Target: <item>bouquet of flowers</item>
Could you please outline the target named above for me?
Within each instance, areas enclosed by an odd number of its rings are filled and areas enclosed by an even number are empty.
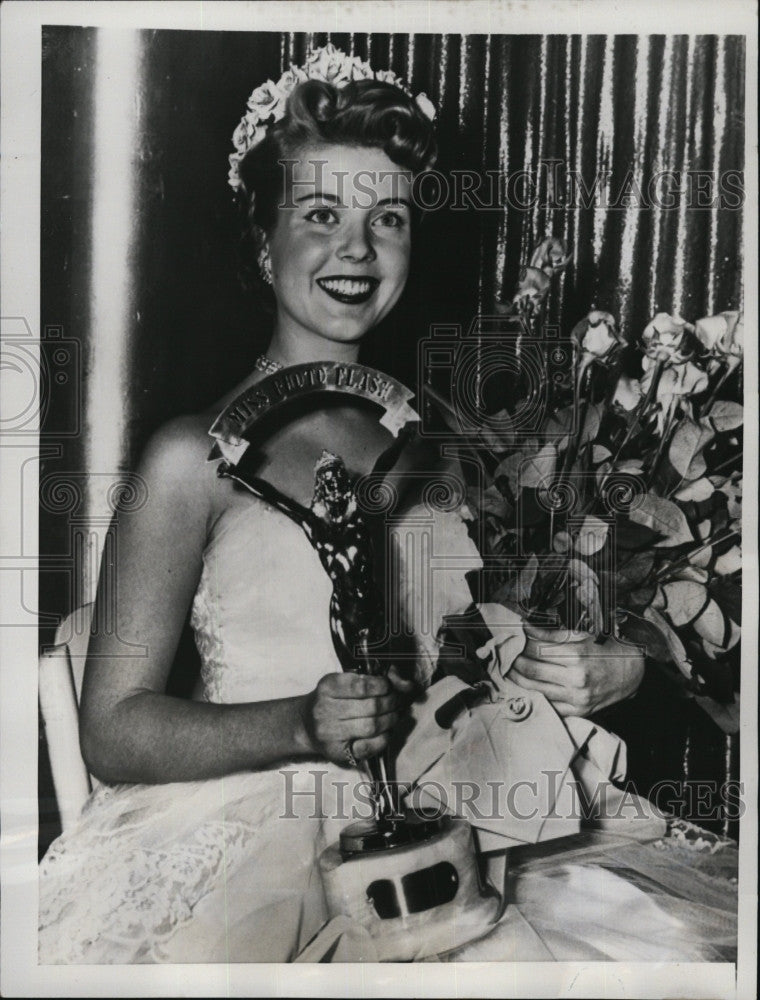
[[[562,240],[547,238],[521,272],[519,288],[506,311],[519,320],[524,335],[516,341],[516,355],[530,342],[544,352],[540,383],[531,390],[544,401],[542,416],[527,433],[518,420],[528,403],[526,394],[476,424],[439,391],[430,388],[453,429],[466,432],[468,460],[462,467],[478,469],[468,493],[472,532],[484,557],[483,598],[517,610],[526,621],[639,642],[650,657],[667,667],[726,731],[738,728],[738,649],[741,621],[742,378],[743,326],[740,313],[726,312],[692,322],[659,312],[634,339],[624,336],[610,313],[594,310],[571,330],[569,362],[550,379],[548,357],[556,342],[540,335],[552,277],[570,260]],[[502,399],[519,397],[507,378]]]

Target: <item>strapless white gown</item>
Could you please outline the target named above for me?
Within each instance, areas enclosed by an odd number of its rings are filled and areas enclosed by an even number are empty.
[[[155,785],[98,786],[76,824],[52,845],[39,867],[39,960],[41,964],[284,962],[293,960],[328,919],[316,860],[324,847],[335,840],[357,804],[351,793],[360,773],[315,759],[212,780]],[[247,503],[230,507],[212,527],[191,618],[202,663],[202,698],[215,703],[258,701],[306,693],[325,674],[339,669],[328,626],[329,580],[304,533],[287,516],[252,496]],[[609,859],[592,853],[581,870],[576,854],[556,871],[542,868],[518,881],[516,902],[487,940],[465,948],[458,960],[545,960],[549,958],[696,960],[708,955],[722,933],[730,946],[736,918],[692,900],[681,905],[670,889],[660,890],[667,907],[654,908],[650,891],[663,864],[660,850],[633,845],[629,850],[640,850],[632,869],[648,872],[647,890],[636,889],[649,944],[630,934],[630,906],[610,932],[608,911],[599,904],[623,891],[609,871]],[[458,512],[437,514],[434,553],[452,555],[424,586],[401,572],[401,603],[411,608],[407,619],[440,618],[470,603],[464,572],[480,563]],[[541,722],[541,696],[535,696],[532,719],[516,724],[515,734],[526,739],[510,743],[515,775],[536,773],[547,760],[535,758],[536,738],[549,754],[560,721]],[[437,653],[431,622],[417,631],[419,680],[428,679]],[[568,945],[568,927],[578,926],[575,938]]]
[[[326,919],[316,860],[322,848],[335,839],[351,809],[350,789],[336,787],[334,781],[352,786],[360,774],[325,761],[300,761],[270,769],[210,780],[154,785],[99,786],[92,794],[78,823],[52,845],[41,864],[39,960],[43,963],[82,963],[290,961]],[[280,512],[252,495],[246,504],[230,507],[214,525],[204,552],[202,573],[190,616],[201,658],[202,699],[216,703],[243,703],[299,695],[312,690],[323,675],[341,670],[330,637],[328,611],[332,587],[315,551],[300,528]]]

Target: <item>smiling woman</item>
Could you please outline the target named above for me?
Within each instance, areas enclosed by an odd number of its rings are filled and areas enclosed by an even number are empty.
[[[335,799],[361,778],[357,767],[386,748],[413,680],[392,668],[385,677],[342,673],[330,629],[331,582],[300,528],[273,506],[236,489],[207,462],[209,430],[220,410],[270,371],[304,362],[354,362],[363,339],[395,306],[407,281],[412,237],[410,186],[414,174],[432,163],[435,147],[431,123],[407,93],[390,83],[371,79],[336,86],[315,80],[296,85],[279,120],[256,128],[236,171],[236,187],[262,276],[274,298],[274,329],[268,353],[226,396],[203,413],[176,419],[153,435],[137,471],[148,487],[145,506],[119,518],[114,593],[103,573],[95,608],[114,607],[115,630],[90,640],[81,706],[80,741],[88,769],[101,781],[77,823],[52,846],[42,862],[40,885],[40,960],[44,962],[225,961],[291,960],[325,921],[324,900],[315,866],[319,848],[334,838],[344,812]],[[306,507],[312,498],[315,466],[325,448],[341,456],[353,479],[372,471],[392,436],[364,409],[335,405],[302,411],[286,426],[277,426],[260,448],[258,471],[274,489]],[[201,678],[192,701],[166,694],[168,675],[188,609],[202,663]],[[316,764],[324,777],[321,809],[307,790]],[[125,669],[119,646],[126,641],[148,651]],[[291,779],[289,803],[280,769],[287,765]]]

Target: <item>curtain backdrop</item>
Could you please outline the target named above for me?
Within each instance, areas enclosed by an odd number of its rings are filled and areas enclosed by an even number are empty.
[[[236,278],[237,223],[226,178],[231,136],[253,87],[304,59],[309,46],[331,42],[405,78],[414,92],[425,91],[439,108],[440,170],[509,177],[524,170],[536,187],[515,192],[523,203],[430,212],[415,249],[415,271],[400,305],[380,331],[384,367],[413,382],[417,343],[432,322],[465,324],[513,292],[519,267],[548,232],[566,238],[573,256],[552,300],[550,318],[567,330],[593,306],[615,312],[629,337],[635,337],[655,310],[673,311],[690,319],[742,305],[741,197],[715,199],[744,164],[744,39],[740,37],[650,36],[320,35],[149,30],[138,34],[128,81],[120,89],[118,75],[128,58],[120,39],[100,29],[49,27],[43,32],[42,115],[42,335],[73,342],[79,371],[65,383],[53,382],[45,404],[41,486],[40,552],[52,567],[41,574],[40,597],[44,640],[50,641],[54,619],[91,598],[114,490],[139,503],[139,491],[118,481],[133,467],[147,436],[169,417],[208,406],[247,371],[268,338],[267,318],[246,299]],[[685,704],[668,756],[701,777],[728,774],[735,747]],[[595,177],[607,174],[608,207],[559,203],[571,170],[592,190]],[[661,171],[676,171],[681,178],[669,208],[636,201]],[[682,190],[688,171],[707,172],[713,179],[713,197],[692,208]],[[127,169],[129,204],[97,201]],[[135,126],[126,158],[117,156],[123,123],[108,108],[113,107]]]

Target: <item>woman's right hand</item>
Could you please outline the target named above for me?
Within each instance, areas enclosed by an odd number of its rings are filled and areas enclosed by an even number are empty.
[[[357,761],[376,756],[386,748],[392,731],[398,720],[400,704],[399,693],[405,691],[412,683],[400,679],[394,671],[389,677],[352,673],[332,673],[322,677],[315,689],[304,699],[302,715],[309,751],[345,767],[349,764],[348,750]]]

